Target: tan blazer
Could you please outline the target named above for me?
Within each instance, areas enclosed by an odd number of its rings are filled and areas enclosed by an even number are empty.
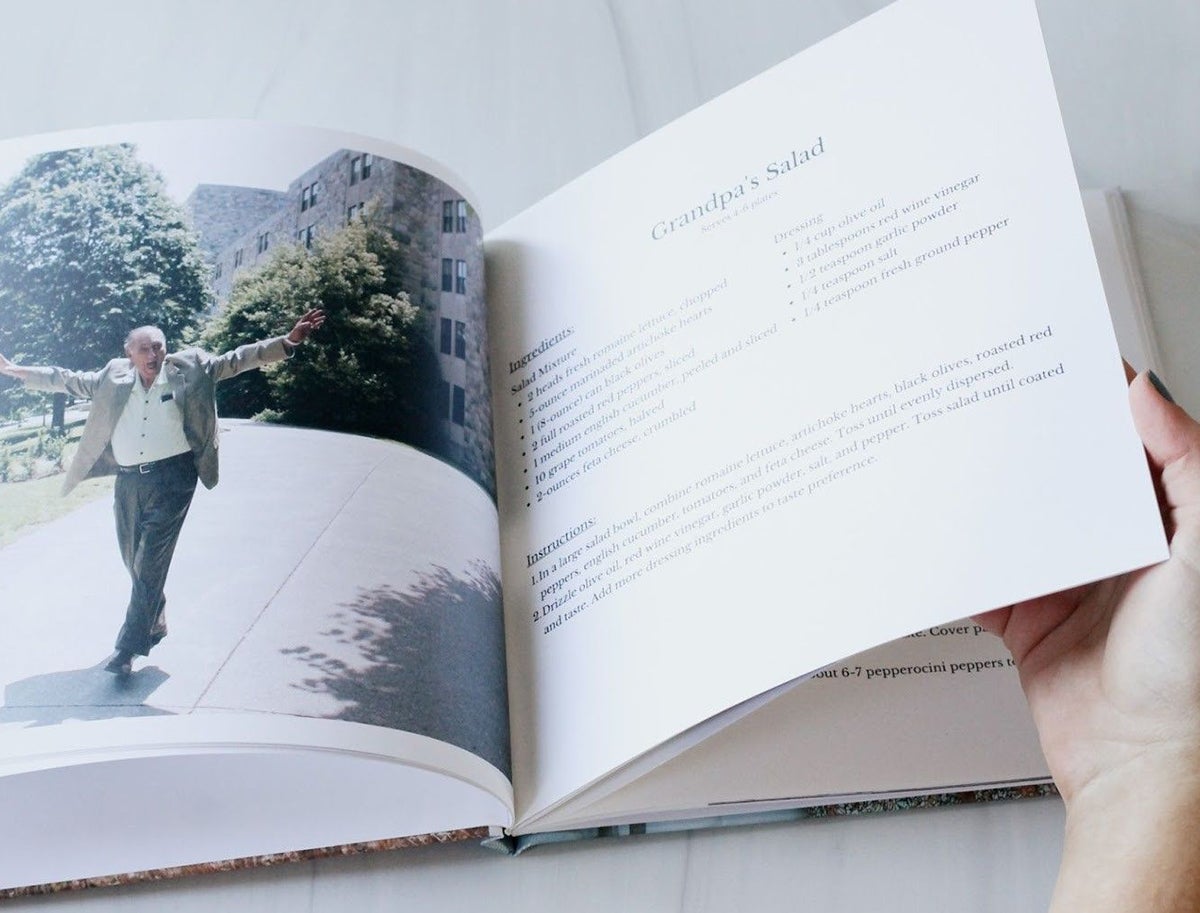
[[[218,436],[215,392],[217,383],[236,375],[290,357],[291,350],[281,337],[245,345],[217,357],[198,349],[187,349],[167,356],[163,367],[169,388],[182,412],[185,435],[193,454],[199,479],[209,489],[218,483]],[[113,431],[133,389],[137,375],[129,358],[117,358],[95,372],[78,372],[51,366],[31,367],[24,384],[31,389],[91,399],[91,408],[78,449],[67,472],[63,487],[64,495],[86,478],[116,473],[117,465],[110,446]]]

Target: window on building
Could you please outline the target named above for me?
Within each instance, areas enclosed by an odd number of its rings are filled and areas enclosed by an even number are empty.
[[[464,322],[460,321],[455,321],[454,330],[454,354],[456,358],[466,359],[466,326]]]
[[[453,260],[445,258],[442,259],[441,282],[441,288],[443,292],[449,292],[453,291]]]
[[[222,275],[223,271],[222,264],[218,263],[215,268],[214,273],[214,279],[220,279]]]
[[[465,260],[456,260],[455,292],[459,294],[466,294],[467,265]]]
[[[301,211],[304,212],[318,204],[319,193],[319,181],[315,181],[302,189],[301,202]]]
[[[450,355],[452,351],[452,321],[448,318],[440,318],[440,350],[442,354]]]
[[[257,238],[256,253],[260,255],[266,252],[269,246],[269,233],[261,233]]]
[[[446,418],[450,417],[451,397],[450,384],[446,381],[439,381],[439,403],[440,415]]]
[[[365,218],[365,202],[360,202],[347,207],[346,222],[349,226],[355,219],[362,220]]]
[[[239,249],[235,252],[233,265],[235,269],[239,268],[242,264],[243,260],[243,249]]]
[[[315,223],[297,231],[296,236],[297,243],[303,244],[306,249],[310,249],[312,247],[315,234]]]
[[[452,393],[453,395],[451,407],[451,421],[455,424],[462,426],[465,425],[465,390],[458,385],[454,385]]]
[[[356,184],[361,180],[365,180],[370,177],[373,164],[373,155],[367,153],[351,158],[351,162],[350,185]]]
[[[442,233],[465,233],[467,229],[467,205],[465,200],[443,200],[442,221]]]
[[[317,197],[320,191],[320,181],[315,181],[305,186],[300,192],[300,211],[305,212],[317,205]]]

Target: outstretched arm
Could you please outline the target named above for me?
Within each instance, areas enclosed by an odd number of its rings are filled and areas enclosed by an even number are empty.
[[[91,398],[94,394],[100,372],[80,372],[52,366],[20,366],[0,354],[0,375],[11,377],[25,383],[29,389],[36,390],[41,392],[62,393],[81,398]]]
[[[22,381],[26,380],[29,375],[29,369],[20,366],[0,354],[0,375],[7,376]]]
[[[1147,375],[1135,377],[1130,388],[1131,408],[1155,477],[1170,545],[1170,558],[1162,565],[988,613],[978,620],[1003,638],[1017,663],[1045,755],[1067,807],[1064,851],[1052,911],[1179,913],[1200,910],[1200,626],[1200,425],[1158,392]]]
[[[312,309],[299,318],[287,335],[240,346],[236,349],[218,356],[204,356],[207,369],[218,382],[232,377],[245,371],[256,369],[288,357],[292,350],[303,343],[325,320],[325,312],[320,309]]]

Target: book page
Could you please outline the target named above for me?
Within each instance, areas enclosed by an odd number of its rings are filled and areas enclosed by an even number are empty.
[[[629,784],[589,804],[582,795],[571,809],[559,809],[550,823],[557,824],[566,813],[583,824],[636,822],[776,809],[887,795],[909,796],[1048,782],[1050,778],[1013,662],[1002,642],[970,619],[961,619],[917,631],[901,639],[834,663],[648,772],[629,771]],[[645,756],[632,766],[644,766]]]
[[[206,712],[189,716],[164,714],[147,719],[114,719],[103,725],[47,726],[7,739],[0,761],[0,802],[7,811],[3,827],[6,851],[0,859],[0,898],[14,888],[367,842],[506,823],[511,814],[511,785],[498,770],[477,755],[442,740],[378,726],[287,716]],[[119,840],[97,840],[95,835],[130,817],[130,797],[137,797],[136,825],[126,825]]]
[[[844,660],[721,712],[635,759],[538,821],[538,830],[662,821],[827,804],[850,796],[854,802],[885,796],[908,797],[1049,782],[1050,777],[1013,661],[1001,640],[987,635],[972,618],[932,626]],[[1128,283],[1139,275],[1135,254],[1112,243],[1118,192],[1083,191],[1082,198],[1121,354],[1131,363],[1145,363],[1154,339],[1136,331],[1144,309],[1128,294]]]
[[[507,825],[511,819],[506,677],[479,219],[466,194],[436,167],[398,147],[320,130],[241,122],[172,122],[80,131],[0,142],[0,353],[17,365],[0,378],[0,576],[6,625],[0,644],[0,809],[15,794],[44,810],[38,825],[46,843],[63,846],[91,820],[71,800],[73,783],[128,796],[123,784],[149,776],[178,802],[159,803],[106,873],[459,827]],[[339,784],[304,829],[287,826],[306,806],[288,772],[308,766],[338,772]],[[383,783],[400,804],[434,778],[446,826],[412,795],[408,818],[376,800]],[[260,758],[240,781],[259,801],[219,786],[246,753]],[[66,850],[53,856],[55,879],[78,877],[87,858]],[[9,838],[29,843],[28,817],[10,813]],[[0,871],[0,885],[36,876],[20,861]],[[178,811],[199,802],[204,816]]]
[[[837,659],[932,624],[1126,570],[1166,557],[1162,532],[1141,449],[1128,416],[1124,384],[1032,4],[904,0],[731,92],[631,148],[488,236],[491,331],[510,681],[519,818],[527,819],[631,758],[731,705]]]

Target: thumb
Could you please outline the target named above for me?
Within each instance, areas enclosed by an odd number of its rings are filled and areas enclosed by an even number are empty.
[[[1134,424],[1146,450],[1154,475],[1159,478],[1164,510],[1176,515],[1174,519],[1200,525],[1200,425],[1179,406],[1163,395],[1151,380],[1148,372],[1144,372],[1131,381],[1129,395]],[[1177,515],[1181,510],[1186,516]]]

